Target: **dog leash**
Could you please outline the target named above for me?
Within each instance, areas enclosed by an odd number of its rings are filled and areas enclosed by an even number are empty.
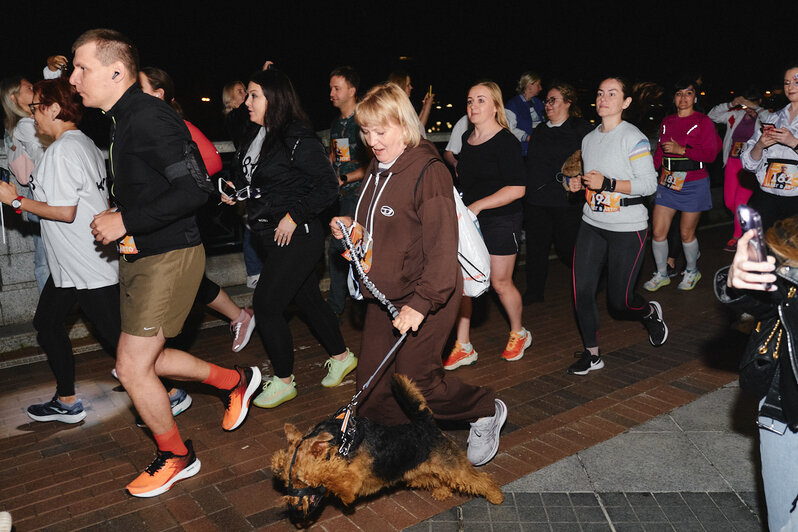
[[[352,418],[352,412],[357,405],[360,397],[369,387],[375,378],[382,373],[383,369],[405,339],[408,333],[404,332],[385,356],[373,373],[353,396],[347,406],[339,410],[335,417],[343,417],[341,430],[342,440],[339,446],[339,454],[345,456],[349,453],[355,434],[355,427],[350,425]],[[376,299],[385,306],[393,319],[397,317],[399,312],[390,300],[377,288],[364,271],[361,262],[363,255],[357,251],[351,239],[350,233],[342,221],[338,219],[337,223],[343,234],[343,239],[350,253],[354,267],[363,284]]]

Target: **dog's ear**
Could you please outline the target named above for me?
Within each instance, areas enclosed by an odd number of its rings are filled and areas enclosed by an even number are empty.
[[[294,425],[290,423],[286,423],[284,426],[284,431],[289,445],[291,445],[298,442],[302,439],[303,435]]]
[[[272,455],[271,465],[273,473],[279,477],[282,475],[288,462],[288,456],[286,450],[278,450]]]
[[[311,453],[314,457],[318,458],[326,454],[330,446],[330,441],[319,440],[314,442],[311,447]]]

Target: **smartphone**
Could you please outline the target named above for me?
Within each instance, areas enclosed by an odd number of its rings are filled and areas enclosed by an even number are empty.
[[[745,205],[740,205],[737,210],[738,216],[743,233],[753,229],[755,233],[754,237],[749,241],[748,252],[748,260],[756,262],[763,262],[767,261],[767,255],[763,229],[760,214],[755,210]],[[764,283],[765,290],[769,290],[773,283]]]
[[[762,123],[761,128],[761,132],[764,133],[775,128],[775,125],[771,123]]]
[[[431,96],[433,93],[432,89],[432,85],[430,84],[428,88],[428,94]]]

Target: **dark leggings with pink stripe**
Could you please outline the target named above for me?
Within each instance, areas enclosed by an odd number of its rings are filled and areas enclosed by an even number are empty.
[[[606,288],[609,310],[614,313],[620,313],[631,319],[641,319],[650,312],[648,302],[634,290],[643,260],[648,230],[621,232],[610,231],[593,226],[583,221],[578,232],[573,261],[573,280],[575,309],[582,339],[585,348],[598,347],[598,329],[599,323],[596,293],[605,264],[607,268],[607,284]]]

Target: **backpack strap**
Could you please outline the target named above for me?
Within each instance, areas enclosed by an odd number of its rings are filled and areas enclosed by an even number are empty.
[[[424,165],[416,182],[414,189],[414,201],[417,194],[417,190],[424,174],[427,168],[436,162],[444,163],[440,158],[434,157],[436,158],[431,159]]]

